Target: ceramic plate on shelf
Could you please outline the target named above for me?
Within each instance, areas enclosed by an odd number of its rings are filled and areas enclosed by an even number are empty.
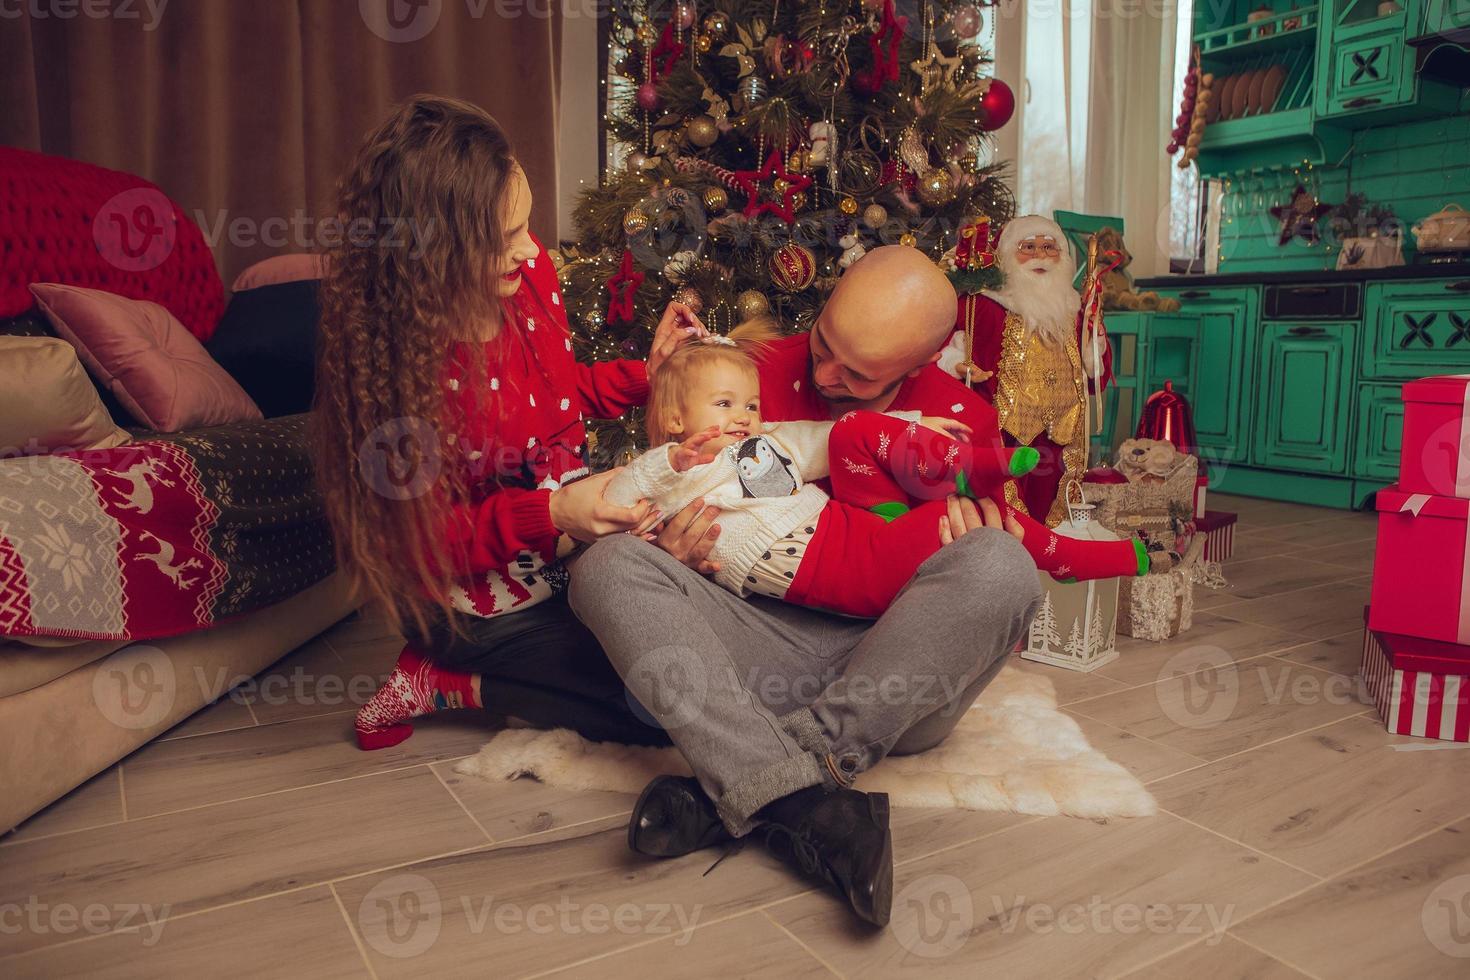
[[[1288,73],[1284,65],[1278,63],[1267,69],[1261,95],[1261,112],[1267,113],[1275,111],[1277,103],[1287,78]]]
[[[1266,69],[1258,69],[1251,74],[1249,86],[1246,97],[1246,113],[1250,115],[1256,115],[1264,111],[1262,105],[1262,99],[1265,81],[1268,73]]]
[[[1240,75],[1232,95],[1231,118],[1235,119],[1242,118],[1246,113],[1249,91],[1254,71],[1249,71]]]
[[[1239,80],[1240,75],[1231,75],[1224,78],[1218,88],[1212,112],[1220,119],[1225,120],[1232,118],[1232,104],[1233,94]]]

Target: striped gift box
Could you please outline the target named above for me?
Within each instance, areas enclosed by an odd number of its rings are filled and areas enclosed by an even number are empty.
[[[1373,631],[1365,627],[1361,671],[1365,686],[1388,730],[1393,733],[1460,742],[1470,742],[1470,667],[1470,647]]]
[[[1233,555],[1233,537],[1238,515],[1232,512],[1208,511],[1196,521],[1196,532],[1205,535],[1206,541],[1203,557],[1206,562],[1222,562],[1227,560]]]

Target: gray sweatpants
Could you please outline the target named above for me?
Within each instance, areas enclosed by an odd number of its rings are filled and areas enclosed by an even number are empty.
[[[657,547],[628,534],[601,539],[577,560],[570,589],[571,608],[597,637],[646,719],[662,726],[681,751],[733,834],[748,833],[752,815],[768,802],[811,785],[846,786],[890,752],[918,752],[938,744],[1000,668],[1029,625],[1041,597],[1035,565],[1016,539],[1001,530],[982,529],[968,533],[927,560],[880,620],[845,618],[760,597],[741,599],[684,566]]]

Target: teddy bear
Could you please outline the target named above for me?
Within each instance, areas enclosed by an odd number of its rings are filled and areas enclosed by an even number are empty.
[[[1164,483],[1184,456],[1171,442],[1164,440],[1140,439],[1127,439],[1119,448],[1116,468],[1125,475],[1130,482]]]
[[[1132,278],[1126,270],[1132,259],[1124,243],[1122,233],[1111,227],[1104,227],[1095,233],[1100,258],[1110,252],[1115,252],[1122,257],[1122,263],[1102,276],[1102,295],[1105,310],[1122,310],[1172,312],[1181,309],[1178,299],[1162,297],[1152,291],[1141,293],[1134,292]]]

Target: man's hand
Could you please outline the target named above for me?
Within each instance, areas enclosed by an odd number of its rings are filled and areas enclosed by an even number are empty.
[[[714,522],[721,512],[718,507],[705,507],[703,499],[696,499],[665,523],[662,529],[653,538],[653,543],[687,566],[702,574],[708,575],[719,571],[720,563],[707,560],[720,533],[720,527]]]
[[[920,424],[925,427],[941,433],[958,442],[969,442],[973,431],[970,426],[955,419],[925,416],[920,419]]]
[[[669,304],[655,332],[646,366],[649,377],[654,377],[668,358],[687,339],[702,337],[708,335],[708,330],[693,310],[684,304],[674,302]]]
[[[691,436],[678,445],[670,447],[670,463],[675,472],[684,473],[696,466],[715,461],[715,454],[706,450],[705,445],[720,435],[719,426],[712,426]]]
[[[1024,531],[1008,507],[1003,518],[999,507],[990,498],[981,499],[977,510],[976,502],[968,498],[950,496],[947,500],[947,515],[940,517],[939,530],[942,545],[947,545],[970,531],[983,527],[1003,529],[1014,536],[1018,541],[1023,540]]]

